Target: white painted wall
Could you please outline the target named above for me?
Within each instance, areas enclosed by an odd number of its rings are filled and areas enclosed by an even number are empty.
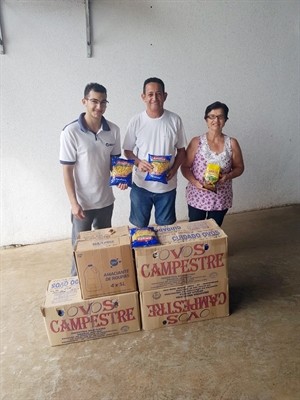
[[[85,3],[79,0],[35,1],[3,0],[1,4],[2,26],[6,54],[0,56],[1,68],[1,179],[2,226],[1,245],[34,243],[70,237],[69,206],[62,179],[61,167],[58,160],[60,131],[65,125],[78,117],[83,108],[81,102],[84,86],[93,80],[107,87],[110,104],[105,117],[120,125],[123,137],[129,118],[145,109],[140,97],[143,81],[150,76],[158,76],[164,80],[169,94],[165,107],[179,114],[183,119],[188,139],[205,132],[204,111],[207,105],[217,100],[225,102],[230,108],[229,117],[224,132],[238,139],[244,154],[246,169],[244,175],[234,181],[234,212],[299,203],[299,1],[185,1],[133,1],[91,0],[93,43],[93,58],[86,58]],[[127,224],[129,211],[129,191],[123,192],[117,190],[113,225]],[[180,173],[176,215],[179,220],[187,219],[187,212],[184,191],[186,182]]]

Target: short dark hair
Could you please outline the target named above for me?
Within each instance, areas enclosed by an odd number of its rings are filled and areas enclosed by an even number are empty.
[[[164,83],[161,79],[154,77],[150,78],[149,78],[145,80],[143,87],[143,94],[145,94],[145,89],[146,85],[152,82],[157,83],[162,87],[162,90],[164,94],[165,92],[165,87]]]
[[[87,84],[84,90],[84,97],[87,97],[90,92],[92,90],[99,93],[103,93],[107,94],[107,91],[105,87],[97,83],[90,83],[88,84]]]
[[[224,113],[225,119],[226,120],[228,120],[228,117],[229,109],[225,103],[221,103],[220,101],[217,101],[206,107],[204,119],[206,120],[209,112],[215,109],[222,109]]]

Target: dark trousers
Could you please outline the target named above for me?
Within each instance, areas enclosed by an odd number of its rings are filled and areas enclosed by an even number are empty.
[[[188,205],[188,208],[189,222],[202,220],[211,218],[215,220],[217,224],[221,227],[224,218],[228,210],[228,209],[217,211],[207,211],[198,209]]]

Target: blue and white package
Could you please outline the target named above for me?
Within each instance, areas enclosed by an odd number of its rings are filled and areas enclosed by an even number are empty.
[[[132,159],[126,159],[120,158],[116,156],[112,156],[112,168],[110,180],[110,186],[122,184],[127,184],[130,188],[132,185],[132,172],[134,164],[134,160]]]
[[[169,183],[167,181],[167,173],[172,155],[160,156],[162,155],[154,155],[148,154],[148,162],[151,163],[151,164],[153,168],[151,172],[148,172],[145,178],[145,181],[153,181],[160,182],[165,184]]]
[[[145,227],[141,228],[131,228],[130,231],[131,240],[132,244],[132,248],[151,246],[159,244],[159,242],[157,238],[155,229],[152,227]]]

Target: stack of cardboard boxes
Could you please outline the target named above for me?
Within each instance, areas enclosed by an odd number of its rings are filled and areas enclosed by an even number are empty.
[[[45,304],[42,310],[50,344],[57,345],[133,332],[140,330],[142,320],[142,329],[147,330],[173,325],[205,320],[229,315],[228,279],[227,266],[227,236],[212,219],[203,221],[185,222],[168,226],[157,227],[159,245],[132,249],[128,226],[119,227],[83,232],[79,234],[74,250],[78,276],[49,282]]]
[[[116,335],[140,330],[140,313],[135,270],[128,226],[104,229],[80,233],[74,248],[74,255],[76,262],[78,277],[49,281],[45,304],[42,311],[50,344],[54,346],[80,341]]]
[[[188,222],[167,226],[159,227],[157,233],[160,245],[153,247],[147,247],[135,249],[135,261],[137,272],[138,285],[140,293],[140,304],[143,330],[147,330],[164,327],[170,325],[200,321],[229,315],[228,279],[227,264],[227,236],[212,219],[203,221]]]

